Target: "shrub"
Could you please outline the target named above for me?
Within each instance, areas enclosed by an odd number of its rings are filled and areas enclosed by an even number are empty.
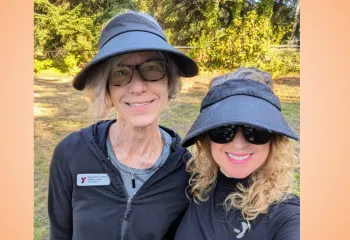
[[[258,63],[257,66],[263,70],[268,72],[272,74],[273,78],[281,75],[294,74],[299,74],[300,72],[300,54],[299,50],[291,49],[277,49],[275,50],[270,50],[266,56],[265,61]]]
[[[53,60],[49,59],[42,60],[34,59],[34,72],[37,73],[41,71],[49,68],[53,66],[54,63]]]
[[[272,34],[272,28],[269,20],[263,16],[258,16],[255,11],[251,11],[244,17],[239,17],[235,19],[229,27],[218,30],[214,28],[213,30],[203,31],[199,39],[191,43],[196,48],[190,54],[198,63],[202,70],[223,69],[229,69],[231,70],[241,66],[254,65],[264,60],[269,50]]]
[[[72,54],[67,54],[69,55],[64,58],[64,62],[66,66],[69,73],[69,74],[74,75],[80,70],[78,66],[79,62],[79,61],[76,57],[76,56]]]

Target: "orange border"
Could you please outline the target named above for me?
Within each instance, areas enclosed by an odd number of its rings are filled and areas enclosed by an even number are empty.
[[[348,178],[348,169],[350,165],[346,151],[349,147],[349,127],[350,119],[348,111],[350,101],[349,97],[350,81],[347,72],[350,61],[350,35],[347,29],[350,21],[350,2],[345,0],[337,1],[324,1],[309,0],[301,2],[301,128],[301,196],[302,200],[301,231],[301,239],[349,239],[350,229],[347,224],[350,213],[350,184]],[[0,58],[2,83],[1,105],[2,115],[0,119],[3,128],[0,147],[2,153],[0,166],[3,174],[1,180],[1,224],[0,239],[33,239],[33,72],[33,1],[3,1],[0,6],[1,32],[0,44],[1,54]]]
[[[0,143],[1,159],[0,167],[1,171],[1,175],[0,179],[1,189],[0,208],[1,224],[0,239],[33,239],[33,206],[34,198],[33,183],[34,179],[33,174],[34,151],[33,144],[33,61],[33,1],[2,1],[0,5],[1,30],[0,45],[1,93],[0,97],[1,109],[2,114],[0,118],[2,130]]]
[[[335,1],[328,1],[306,0],[301,2],[301,127],[301,239],[315,239],[320,240],[327,239],[350,239],[350,229],[348,225],[350,212],[350,189],[349,172],[350,164],[348,150],[350,146],[349,136],[350,132],[349,128],[350,118],[349,110],[350,102],[350,80],[348,72],[350,61],[350,35],[349,31],[350,15],[350,2],[345,0]]]

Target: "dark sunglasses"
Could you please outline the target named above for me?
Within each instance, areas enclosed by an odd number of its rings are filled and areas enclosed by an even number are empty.
[[[250,144],[260,145],[265,144],[269,142],[271,137],[271,133],[267,130],[248,126],[240,125],[229,125],[225,126],[222,126],[208,131],[208,134],[212,142],[220,144],[223,144],[231,142],[234,138],[237,133],[239,128],[242,130],[243,135],[247,142],[252,143]]]
[[[108,81],[110,85],[115,86],[122,86],[127,85],[131,81],[133,73],[133,70],[138,70],[140,75],[143,80],[148,81],[157,81],[161,79],[165,76],[166,71],[165,64],[163,61],[157,60],[150,60],[134,66],[127,65],[123,65],[121,64],[112,70],[109,76]]]

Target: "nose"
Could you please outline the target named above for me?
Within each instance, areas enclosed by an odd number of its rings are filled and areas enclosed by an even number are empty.
[[[128,83],[129,90],[131,93],[139,95],[147,90],[147,82],[142,79],[140,75],[138,70],[133,70],[132,78],[129,84]]]
[[[249,144],[244,137],[243,133],[241,128],[239,128],[234,138],[230,143],[235,149],[239,150],[244,148]]]

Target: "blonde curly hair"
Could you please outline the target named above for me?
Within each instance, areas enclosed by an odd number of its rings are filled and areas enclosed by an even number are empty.
[[[248,177],[248,183],[245,187],[242,183],[237,183],[237,190],[228,195],[223,203],[225,211],[240,209],[243,217],[248,223],[253,220],[260,214],[264,214],[268,212],[269,207],[273,204],[281,202],[291,197],[295,186],[295,173],[299,166],[295,150],[295,146],[289,138],[281,135],[273,134],[270,143],[270,149],[268,157],[264,163]],[[187,171],[191,173],[189,183],[190,191],[195,202],[208,200],[210,192],[214,189],[216,185],[219,166],[212,157],[210,144],[212,142],[206,133],[197,137],[195,147],[192,151],[194,155],[187,164]],[[265,83],[272,88],[272,80],[270,75],[255,68],[240,68],[238,71],[215,78],[210,82],[210,88],[219,85],[230,79],[238,79],[247,78]]]

